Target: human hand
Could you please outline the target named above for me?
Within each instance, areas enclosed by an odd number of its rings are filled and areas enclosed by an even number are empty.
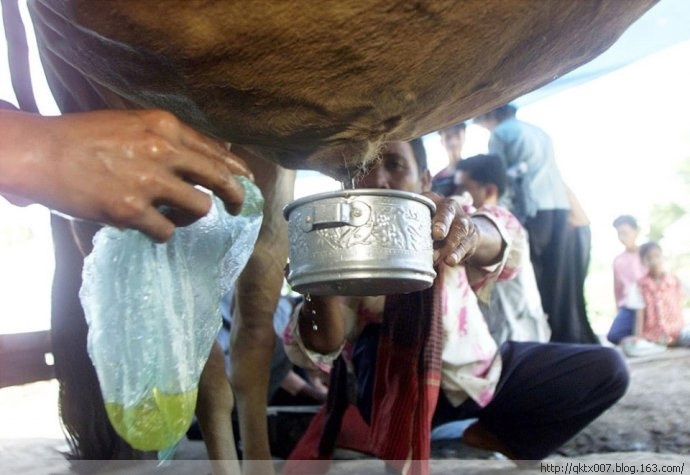
[[[474,254],[479,243],[479,233],[477,227],[469,215],[463,210],[464,200],[460,197],[442,197],[432,192],[428,192],[423,195],[435,202],[437,208],[432,220],[432,238],[434,242],[434,265],[443,262],[450,266],[454,266],[463,263]]]
[[[319,369],[305,369],[307,374],[309,383],[318,391],[324,395],[326,395],[328,391],[329,380],[329,376],[330,375]]]
[[[110,110],[50,117],[13,112],[1,112],[0,119],[6,138],[0,140],[0,191],[29,199],[72,217],[99,222],[117,227],[138,229],[157,241],[164,241],[170,238],[176,226],[188,225],[206,215],[211,207],[210,195],[194,187],[199,185],[212,191],[223,200],[229,212],[236,214],[240,211],[245,191],[234,175],[253,176],[244,161],[230,152],[220,141],[204,136],[181,122],[171,113],[160,110]],[[160,206],[164,206],[171,211],[162,213]]]

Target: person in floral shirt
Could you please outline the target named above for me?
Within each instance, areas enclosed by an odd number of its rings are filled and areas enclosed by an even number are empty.
[[[639,252],[642,263],[648,270],[646,274],[630,286],[625,302],[625,307],[635,311],[635,318],[634,333],[623,340],[621,344],[628,355],[633,356],[644,353],[653,352],[654,347],[662,350],[665,346],[674,345],[690,346],[690,328],[686,327],[683,314],[683,306],[685,299],[685,291],[682,283],[678,277],[665,271],[661,247],[655,242],[648,242],[639,247]],[[650,342],[658,346],[649,346]]]
[[[438,204],[430,232],[436,243],[435,262],[437,273],[432,314],[424,342],[425,348],[435,342],[429,335],[437,327],[443,344],[437,356],[440,376],[422,369],[434,368],[434,362],[428,363],[429,351],[422,351],[382,375],[380,366],[396,355],[387,339],[395,339],[395,332],[388,332],[391,302],[403,296],[336,297],[312,297],[296,308],[285,335],[286,353],[296,364],[310,368],[327,368],[344,352],[352,357],[357,383],[357,409],[371,429],[368,441],[361,444],[368,452],[390,461],[395,459],[391,454],[403,454],[400,460],[428,458],[429,452],[414,442],[418,438],[428,445],[430,426],[454,419],[479,418],[465,432],[463,440],[470,445],[501,452],[514,460],[540,460],[561,445],[619,399],[627,389],[628,375],[625,364],[615,350],[592,345],[552,344],[508,341],[499,348],[492,338],[478,305],[478,299],[487,299],[495,280],[515,277],[522,248],[512,245],[515,216],[503,210],[488,207],[478,212],[460,197],[443,198],[427,193]],[[422,193],[431,189],[422,140],[392,143],[383,149],[380,162],[357,181],[358,188],[385,188]],[[404,403],[394,403],[398,393],[413,392],[420,385],[440,387],[440,391],[419,391],[416,398],[399,397]],[[397,422],[416,410],[424,416],[411,420],[408,428]],[[384,440],[409,445],[396,449],[378,450]],[[305,439],[327,426],[320,418],[310,429]],[[408,326],[415,325],[425,311],[421,309],[419,317],[406,322]],[[406,340],[399,351],[405,351],[413,344]],[[313,451],[314,458],[325,458],[323,451]],[[405,473],[411,465],[403,463],[398,469]],[[300,451],[299,457],[308,457],[309,451]],[[400,366],[415,366],[419,360],[420,370]],[[386,427],[387,434],[376,433]]]

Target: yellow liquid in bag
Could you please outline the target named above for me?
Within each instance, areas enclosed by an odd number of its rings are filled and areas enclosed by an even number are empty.
[[[143,451],[149,451],[160,450],[171,446],[182,438],[191,424],[197,397],[197,389],[192,390],[182,393],[171,394],[162,392],[158,388],[154,388],[147,397],[134,406],[126,407],[117,403],[105,403],[107,414],[117,433],[127,441],[133,448]]]

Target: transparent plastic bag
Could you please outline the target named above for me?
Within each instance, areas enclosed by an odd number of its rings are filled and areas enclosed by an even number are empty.
[[[80,297],[89,327],[88,351],[97,372],[108,415],[116,431],[134,448],[145,451],[166,449],[181,439],[191,423],[196,402],[198,381],[214,340],[221,326],[220,299],[230,290],[253,250],[262,219],[263,197],[254,184],[239,176],[245,189],[245,202],[240,215],[234,216],[227,213],[222,202],[215,196],[209,214],[192,225],[178,229],[167,243],[157,244],[138,231],[105,227],[94,236],[94,250],[85,260]]]

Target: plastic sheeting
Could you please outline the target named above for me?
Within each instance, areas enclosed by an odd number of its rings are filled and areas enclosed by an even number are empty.
[[[80,296],[89,327],[88,350],[97,372],[109,417],[116,431],[136,449],[148,451],[167,448],[181,439],[191,423],[195,406],[199,378],[221,324],[220,299],[233,285],[253,250],[262,219],[263,199],[260,192],[251,182],[240,177],[245,188],[245,204],[239,216],[227,214],[221,201],[215,196],[209,214],[192,225],[178,229],[167,243],[157,244],[138,231],[107,227],[99,231],[94,238],[94,250],[85,260]]]

